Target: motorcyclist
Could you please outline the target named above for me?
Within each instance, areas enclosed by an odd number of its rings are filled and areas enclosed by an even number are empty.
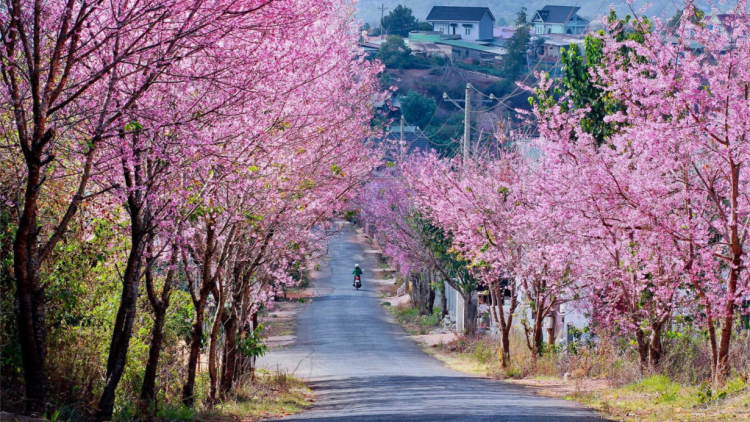
[[[356,283],[356,278],[361,276],[362,273],[363,275],[363,270],[360,268],[358,264],[355,264],[352,274],[353,274],[355,279],[353,282],[353,287]]]

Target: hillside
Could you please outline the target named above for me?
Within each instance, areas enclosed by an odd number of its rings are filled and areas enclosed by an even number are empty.
[[[508,23],[512,23],[521,6],[525,6],[529,11],[530,18],[533,11],[542,8],[545,4],[556,5],[578,5],[581,9],[581,16],[591,18],[607,13],[611,5],[621,14],[630,13],[631,5],[634,10],[638,10],[646,4],[651,3],[651,7],[645,10],[648,16],[663,16],[670,17],[675,12],[677,5],[682,5],[681,1],[675,2],[668,0],[636,0],[629,6],[625,0],[557,0],[528,0],[524,2],[519,2],[515,0],[388,0],[359,0],[357,7],[357,17],[363,21],[377,26],[381,15],[380,8],[384,4],[386,8],[386,14],[400,4],[410,7],[413,11],[416,18],[424,20],[431,9],[435,5],[462,6],[489,6],[494,15],[499,22],[503,19]],[[722,7],[729,9],[732,2],[728,2]],[[708,10],[707,6],[704,10]]]

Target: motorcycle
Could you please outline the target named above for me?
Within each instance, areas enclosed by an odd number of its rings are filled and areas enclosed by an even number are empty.
[[[355,276],[354,281],[354,286],[358,291],[362,286],[361,280],[360,276]]]

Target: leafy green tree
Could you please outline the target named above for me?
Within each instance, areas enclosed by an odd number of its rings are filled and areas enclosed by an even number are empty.
[[[433,98],[425,96],[415,91],[410,91],[405,95],[400,98],[402,111],[405,119],[411,124],[417,125],[421,128],[425,128],[429,123],[435,113],[437,106],[435,101]]]
[[[386,40],[381,46],[376,56],[387,68],[404,68],[408,63],[410,61],[411,51],[405,43],[402,37],[395,35],[389,35]]]
[[[510,80],[515,80],[526,71],[527,63],[527,46],[531,38],[530,31],[530,25],[527,18],[526,8],[522,7],[520,11],[517,13],[515,22],[516,30],[514,34],[506,44],[507,53],[503,58],[502,69],[506,78]]]
[[[604,52],[603,31],[598,33],[587,35],[584,41],[584,49],[582,53],[577,46],[561,50],[562,76],[555,90],[556,95],[568,94],[574,108],[579,109],[588,107],[590,110],[581,122],[582,129],[588,133],[592,134],[600,145],[617,130],[616,123],[603,121],[605,117],[613,114],[622,109],[621,104],[607,96],[605,91],[598,87],[596,80],[591,77],[591,70],[603,65]],[[615,12],[611,11],[608,20],[613,36],[619,41],[630,40],[640,43],[644,42],[645,35],[652,29],[649,20],[633,20],[629,15],[622,19],[618,19]],[[623,59],[623,67],[628,65],[631,49],[627,48],[621,52]],[[542,96],[548,101],[553,100],[551,96]]]
[[[453,157],[459,152],[459,142],[455,141],[463,135],[463,127],[464,117],[463,113],[453,113],[446,119],[434,118],[431,126],[426,129],[431,142],[431,147],[436,149],[442,156]]]
[[[394,69],[425,69],[430,67],[430,63],[428,59],[411,55],[411,51],[405,43],[403,38],[391,34],[381,46],[376,56],[387,68]]]
[[[418,20],[415,30],[420,31],[431,31],[433,30],[433,26],[429,22],[419,21]]]
[[[388,35],[397,35],[403,37],[407,37],[410,31],[415,30],[418,25],[418,21],[414,16],[411,8],[399,5],[386,16],[382,18],[382,26]]]
[[[410,222],[425,247],[430,253],[435,270],[442,276],[443,280],[460,294],[464,301],[464,313],[465,329],[464,334],[469,335],[477,334],[477,301],[474,297],[478,284],[469,269],[469,264],[453,247],[453,240],[451,234],[434,225],[431,221],[418,213],[414,213]]]

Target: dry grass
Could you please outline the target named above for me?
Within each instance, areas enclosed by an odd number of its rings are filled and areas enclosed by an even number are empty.
[[[270,373],[266,371],[259,371],[253,383],[248,383],[232,397],[210,409],[195,410],[183,407],[166,408],[159,412],[158,416],[160,420],[171,421],[190,421],[194,420],[207,421],[240,421],[247,422],[286,416],[298,413],[311,406],[313,401],[313,395],[303,382],[283,372]]]

